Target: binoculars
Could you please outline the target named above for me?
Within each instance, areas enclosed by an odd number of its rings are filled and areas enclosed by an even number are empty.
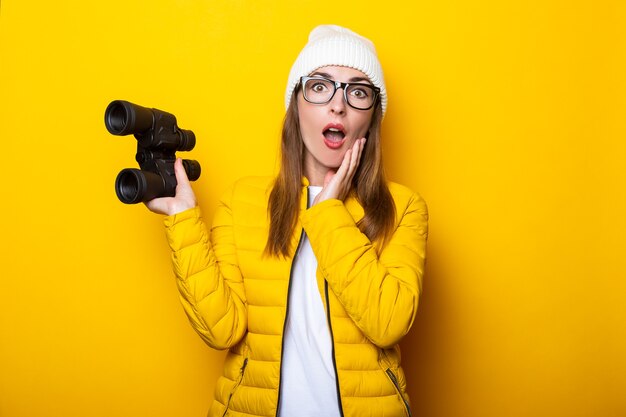
[[[185,130],[178,128],[175,116],[169,113],[156,109],[150,109],[122,100],[115,100],[108,105],[105,112],[105,125],[110,134],[122,136],[133,134],[137,140],[137,152],[135,158],[141,169],[126,168],[120,171],[116,179],[115,186],[117,196],[122,203],[131,204],[148,201],[156,197],[174,196],[177,183],[174,170],[174,163],[176,159],[175,151],[191,151],[195,145],[195,134],[190,130]],[[194,181],[200,177],[201,169],[200,164],[193,160],[183,160],[183,165],[189,180]]]

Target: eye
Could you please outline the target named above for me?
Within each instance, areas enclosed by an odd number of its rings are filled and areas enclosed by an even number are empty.
[[[318,94],[325,94],[323,95],[329,94],[332,89],[332,85],[329,81],[322,79],[317,79],[313,78],[308,80],[306,84],[306,90],[311,93]]]
[[[371,96],[371,91],[372,90],[367,87],[363,86],[353,86],[350,90],[349,94],[353,97],[357,99],[366,99]]]
[[[312,91],[317,92],[323,92],[327,90],[328,89],[326,85],[322,82],[318,82],[320,81],[316,82],[312,82],[311,89]]]

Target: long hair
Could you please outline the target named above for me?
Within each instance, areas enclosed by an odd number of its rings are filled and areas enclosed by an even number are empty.
[[[290,245],[293,232],[297,224],[300,208],[300,202],[303,172],[304,146],[300,130],[297,102],[297,96],[300,89],[298,86],[294,91],[283,122],[281,142],[281,163],[279,172],[269,197],[268,212],[270,227],[265,253],[269,255],[288,257],[292,249]],[[380,239],[382,248],[393,231],[395,220],[395,205],[387,185],[383,169],[381,142],[381,131],[382,111],[380,103],[377,101],[368,132],[367,141],[363,150],[360,163],[352,181],[352,192],[364,210],[364,216],[356,225],[373,242]]]

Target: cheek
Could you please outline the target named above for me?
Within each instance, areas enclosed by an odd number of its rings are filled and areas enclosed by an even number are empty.
[[[351,114],[352,125],[355,131],[359,133],[359,137],[362,137],[366,135],[371,125],[374,113],[372,109],[366,111],[356,111]]]
[[[313,127],[314,122],[313,112],[308,108],[307,104],[302,97],[300,93],[298,96],[298,116],[300,127],[301,132],[303,136],[309,134]]]
[[[303,141],[307,147],[308,147],[315,142],[314,140],[315,136],[313,130],[308,123],[302,123],[305,121],[301,121],[300,130],[301,136]]]
[[[358,130],[359,132],[359,137],[365,137],[368,133],[371,122],[371,116],[369,116],[360,121],[359,126],[360,126]]]
[[[321,134],[321,126],[320,128],[322,118],[316,114],[312,111],[305,111],[299,113],[300,130],[303,138],[313,140],[318,139]]]

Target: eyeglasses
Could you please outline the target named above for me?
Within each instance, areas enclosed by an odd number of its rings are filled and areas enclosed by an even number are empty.
[[[344,83],[317,76],[314,77],[304,76],[299,79],[302,86],[304,99],[308,102],[314,104],[325,104],[330,102],[339,88],[343,88],[343,96],[347,104],[356,109],[363,110],[367,110],[373,107],[380,92],[380,89],[370,84],[364,83]]]

